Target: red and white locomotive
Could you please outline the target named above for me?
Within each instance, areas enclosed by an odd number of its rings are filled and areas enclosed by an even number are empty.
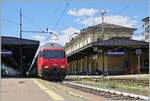
[[[49,43],[42,45],[40,48],[39,53],[38,51],[37,62],[37,72],[39,77],[50,80],[60,80],[60,81],[64,79],[66,75],[67,69],[67,59],[66,57],[64,48],[60,45],[55,43]]]

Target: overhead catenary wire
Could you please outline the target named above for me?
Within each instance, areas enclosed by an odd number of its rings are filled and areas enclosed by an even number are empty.
[[[130,3],[120,10],[117,14],[121,14],[122,13],[126,10],[128,10],[126,9],[132,6],[136,3],[137,3],[138,0],[134,0],[134,1]]]
[[[54,19],[54,20],[50,20],[49,25],[50,23],[51,28],[52,26],[52,25],[55,20],[55,17],[58,11],[60,10],[61,4],[63,0],[59,0],[62,1],[58,4],[57,8],[52,12],[55,14],[52,15],[52,19]]]
[[[24,19],[28,20],[28,21],[38,29],[40,29],[42,32],[42,28],[36,23],[28,17],[24,15],[22,15]]]
[[[19,23],[12,20],[1,18],[0,20],[1,22],[5,22],[9,23],[20,26],[20,24]],[[39,26],[30,19],[28,19],[30,18],[23,15],[22,16],[27,20],[38,29],[42,30],[40,26]]]
[[[69,0],[67,0],[66,6],[65,7],[62,13],[58,19],[53,27],[53,29],[58,25],[63,16],[69,5]]]
[[[36,23],[28,17],[24,15],[22,15],[23,18],[27,20],[33,25],[37,28],[41,30],[42,28]],[[5,22],[17,25],[21,25],[19,23],[12,20],[6,19],[1,18],[0,20],[1,22]],[[65,12],[65,11],[69,4],[69,0],[67,2],[67,6],[65,8],[63,12],[59,18],[59,19],[55,25],[57,26],[57,24],[58,24],[60,19],[63,15]],[[59,5],[58,7],[55,11],[56,14],[59,10],[60,8],[60,7]]]
[[[133,6],[134,5],[139,1],[137,0],[133,0],[135,1],[131,0],[134,1],[130,3],[124,7],[120,10],[119,11],[117,14],[119,15],[125,12],[128,8]],[[140,27],[139,27],[138,29],[144,29]],[[140,35],[139,33],[138,35]],[[135,35],[136,35],[136,34],[135,33]]]
[[[12,20],[6,19],[1,18],[0,20],[1,22],[5,22],[10,23],[16,25],[21,25],[19,23]]]
[[[55,24],[52,28],[52,29],[56,28],[56,27],[59,23],[63,16],[69,5],[70,1],[71,0],[67,0],[66,6],[65,7],[63,11],[58,19]]]

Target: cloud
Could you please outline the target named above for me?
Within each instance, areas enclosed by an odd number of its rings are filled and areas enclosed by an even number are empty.
[[[77,33],[80,31],[78,29],[71,27],[68,28],[61,31],[62,34],[58,34],[57,32],[53,31],[52,32],[54,33],[59,37],[58,40],[54,40],[57,38],[53,35],[46,35],[48,36],[40,34],[39,34],[32,36],[32,39],[37,40],[41,41],[40,42],[40,44],[46,43],[49,42],[54,42],[60,44],[64,46],[66,42],[69,42],[69,38],[70,36],[74,37],[77,36],[73,33]]]
[[[145,36],[143,35],[132,35],[132,39],[135,40],[141,40],[141,41],[145,39]]]
[[[97,12],[98,14],[98,10],[97,9],[89,8],[82,8],[78,10],[77,9],[73,9],[68,11],[68,14],[72,16],[82,17],[85,16],[94,16]]]
[[[73,20],[79,24],[85,25],[85,27],[94,25],[98,24],[102,22],[100,14],[99,13],[98,15],[99,11],[98,9],[90,8],[81,8],[79,9],[72,9],[68,11],[68,14],[72,16],[75,16],[76,18],[77,19]],[[109,24],[113,24],[129,27],[136,27],[134,26],[138,25],[138,21],[136,16],[131,17],[127,16],[117,15],[109,15],[108,17],[108,14],[105,14],[104,18],[104,22],[111,23]],[[110,9],[106,9],[106,12],[109,13],[110,11]]]
[[[137,20],[131,18],[127,16],[116,15],[114,16],[106,16],[106,22],[119,25],[129,27],[133,27],[137,24]]]
[[[44,41],[47,39],[46,36],[40,34],[36,34],[38,35],[31,36],[32,39],[40,41],[40,43],[46,42]]]
[[[134,19],[127,16],[115,15],[111,15],[113,16],[105,16],[104,21],[105,22],[107,23],[119,25],[129,27],[133,27],[137,24],[137,20]],[[101,17],[95,16],[95,17],[81,18],[77,18],[75,21],[78,23],[86,26],[90,26],[98,24],[102,22]]]
[[[68,27],[70,28],[65,29],[62,31],[61,31],[63,34],[59,36],[59,38],[58,42],[62,44],[63,45],[65,45],[66,42],[69,42],[69,38],[70,36],[74,37],[77,36],[73,33],[78,33],[80,31],[77,29],[72,27]]]

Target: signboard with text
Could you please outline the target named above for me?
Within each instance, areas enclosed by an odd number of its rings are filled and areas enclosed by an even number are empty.
[[[108,51],[107,54],[109,56],[124,56],[125,54],[125,52],[123,51]]]
[[[141,49],[136,49],[136,54],[139,55],[141,54]]]
[[[5,57],[9,57],[13,55],[13,52],[8,50],[2,50],[1,53],[1,55]]]

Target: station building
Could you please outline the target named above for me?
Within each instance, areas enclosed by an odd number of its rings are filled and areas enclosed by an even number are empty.
[[[104,33],[102,33],[102,24],[95,25],[84,29],[74,38],[70,41],[71,42],[66,43],[65,48],[68,60],[69,66],[68,74],[91,75],[99,74],[103,74],[104,73],[109,75],[124,74],[144,73],[148,73],[149,63],[149,55],[148,57],[149,51],[149,44],[146,42],[134,40],[132,40],[132,36],[133,32],[137,29],[106,23],[103,23],[104,31]]]
[[[145,41],[148,42],[150,41],[150,37],[149,39],[150,36],[150,33],[149,28],[150,30],[149,25],[150,27],[149,23],[150,25],[149,21],[149,17],[147,17],[141,20],[144,22],[144,29]]]

